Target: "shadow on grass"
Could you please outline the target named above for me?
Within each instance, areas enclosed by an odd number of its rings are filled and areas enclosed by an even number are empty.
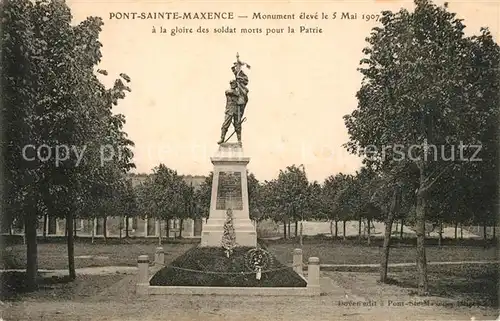
[[[92,238],[88,236],[76,236],[74,239],[75,243],[90,244],[103,244],[110,245],[119,244],[117,245],[126,244],[158,244],[158,237],[137,237],[133,236],[120,238],[115,236],[111,236],[104,239],[102,236],[96,237],[92,240]],[[0,235],[0,243],[5,246],[22,245],[25,243],[22,235]],[[168,238],[164,236],[162,239],[162,244],[195,244],[200,242],[200,238],[185,238],[181,237],[173,238],[172,237]],[[49,236],[45,237],[41,236],[37,236],[37,244],[66,244],[68,238],[64,236]]]
[[[0,277],[2,282],[1,287],[1,296],[0,300],[13,301],[18,301],[26,299],[44,301],[63,300],[77,300],[89,298],[94,298],[117,284],[127,276],[119,273],[107,275],[77,275],[76,280],[72,281],[66,276],[50,276],[41,272],[38,277],[38,287],[34,290],[29,290],[27,286],[24,272],[1,272]],[[116,295],[121,298],[123,294],[133,291],[132,288],[122,288],[120,293]],[[109,298],[108,294],[104,297]]]
[[[34,292],[38,290],[49,290],[53,289],[53,286],[59,284],[65,284],[73,281],[67,276],[46,276],[40,273],[38,274],[37,283],[37,287],[34,289],[30,289],[26,281],[26,272],[1,272],[0,275],[1,287],[0,296],[1,300],[16,300],[20,298],[20,295],[31,292]]]
[[[498,308],[499,306],[498,298],[499,264],[486,264],[484,265],[439,266],[428,266],[429,294],[435,296],[449,298],[459,301],[461,305],[493,307]],[[410,294],[417,295],[418,277],[416,267],[408,267],[392,274],[392,277],[387,283],[402,287],[412,289]]]

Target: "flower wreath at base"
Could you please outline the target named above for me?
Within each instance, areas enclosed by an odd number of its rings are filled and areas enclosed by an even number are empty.
[[[245,255],[245,266],[251,271],[256,273],[257,280],[260,280],[262,270],[267,270],[272,264],[273,258],[269,252],[259,247],[257,247],[248,251]]]

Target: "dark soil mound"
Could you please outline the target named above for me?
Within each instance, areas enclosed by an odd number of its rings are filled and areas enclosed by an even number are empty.
[[[291,267],[287,267],[282,264],[271,254],[272,259],[266,270],[262,272],[260,281],[256,279],[256,274],[249,269],[246,264],[246,253],[252,248],[248,247],[236,247],[228,259],[223,248],[196,247],[189,250],[174,261],[168,266],[157,272],[150,281],[150,285],[159,286],[208,286],[231,287],[306,287],[307,284]]]

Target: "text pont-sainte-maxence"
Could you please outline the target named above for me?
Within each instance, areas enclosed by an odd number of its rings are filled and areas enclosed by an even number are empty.
[[[254,20],[316,20],[330,18],[335,19],[337,13],[333,13],[332,17],[324,13],[314,12],[316,13],[307,13],[303,12],[299,13],[283,14],[268,14],[260,12],[255,12],[251,15],[237,15],[233,12],[109,12],[109,20],[133,20],[137,19],[142,20],[232,20],[236,18],[250,18]]]

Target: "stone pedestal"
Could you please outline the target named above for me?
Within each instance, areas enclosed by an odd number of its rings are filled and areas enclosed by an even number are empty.
[[[257,238],[256,229],[249,217],[248,185],[247,182],[247,165],[250,161],[250,157],[244,157],[241,143],[224,143],[220,145],[217,153],[211,160],[214,166],[211,199],[209,217],[202,230],[201,246],[206,247],[220,247],[222,239],[224,222],[225,222],[227,209],[231,207],[233,214],[233,223],[235,231],[237,246],[257,247]]]

